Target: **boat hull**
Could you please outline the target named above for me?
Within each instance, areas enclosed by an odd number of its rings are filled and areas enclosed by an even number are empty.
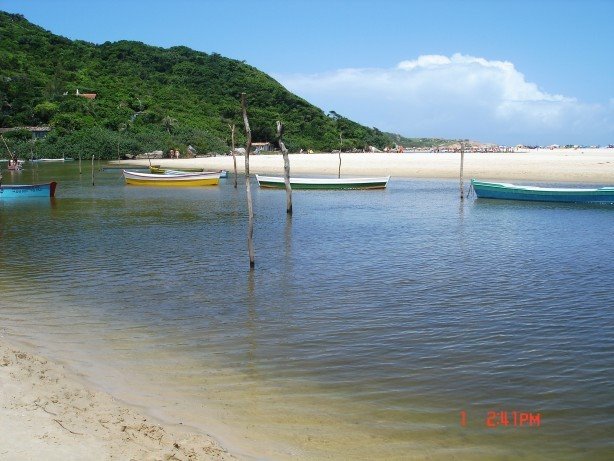
[[[152,174],[133,172],[124,170],[123,172],[126,184],[141,186],[160,186],[183,187],[210,186],[219,184],[219,173],[209,173],[201,174],[197,173],[175,174],[171,175],[161,174]]]
[[[390,176],[378,178],[344,178],[340,179],[334,178],[290,178],[290,182],[292,189],[309,189],[332,190],[373,189],[385,189],[388,183]],[[257,182],[261,188],[266,188],[285,189],[284,177],[275,177],[256,175]]]
[[[206,173],[217,173],[214,171],[205,171],[201,168],[182,168],[177,170],[173,169],[168,169],[157,166],[152,166],[148,168],[151,174],[183,174],[191,172]],[[219,170],[220,178],[228,178],[228,170]]]
[[[532,186],[522,186],[504,183],[494,183],[472,180],[471,184],[478,198],[531,201],[571,203],[614,203],[614,187],[606,187],[590,189],[570,188],[547,188]]]
[[[50,183],[30,185],[4,185],[0,186],[0,199],[22,198],[43,197],[54,197],[57,184],[56,182],[50,182]]]

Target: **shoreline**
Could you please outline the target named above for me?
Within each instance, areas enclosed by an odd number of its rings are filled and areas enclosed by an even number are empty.
[[[529,181],[597,183],[614,185],[614,149],[608,148],[591,149],[542,149],[509,153],[464,153],[464,177],[467,181],[472,178],[483,180],[508,181],[514,180]],[[342,153],[341,175],[353,175],[386,176],[409,178],[440,179],[458,179],[460,172],[460,153],[441,153],[411,152],[407,153]],[[306,174],[337,175],[339,164],[338,153],[319,153],[315,154],[289,154],[292,175]],[[224,169],[233,172],[233,157],[229,155],[222,156],[186,159],[151,159],[151,163],[169,168],[201,168],[213,170]],[[281,154],[251,154],[250,159],[250,172],[261,174],[283,174],[283,158]],[[150,160],[122,160],[119,165],[149,165]],[[237,156],[237,171],[243,174],[245,165],[244,156]],[[117,160],[109,163],[118,164]]]
[[[63,365],[32,353],[27,347],[0,334],[0,425],[3,429],[0,433],[0,458],[15,460],[45,459],[50,461],[70,459],[90,460],[95,461],[106,459],[135,459],[212,460],[223,461],[236,459],[213,438],[192,428],[160,423],[151,416],[80,380],[76,372],[70,371]]]

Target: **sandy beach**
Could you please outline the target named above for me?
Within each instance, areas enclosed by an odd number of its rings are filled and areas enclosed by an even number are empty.
[[[15,347],[1,337],[0,345],[0,459],[16,461],[35,460],[59,461],[74,460],[84,461],[117,460],[227,460],[234,459],[210,437],[177,427],[164,426],[108,395],[94,390],[63,366],[32,354],[20,346]]]
[[[510,153],[466,153],[464,163],[464,178],[471,179],[509,181],[514,180],[556,182],[614,183],[614,149],[602,148],[588,149],[542,149],[522,151]],[[450,179],[459,177],[460,153],[409,152],[405,153],[342,153],[341,175],[365,175],[416,178]],[[336,175],[339,167],[339,154],[319,153],[317,154],[290,154],[291,171],[293,175],[300,174],[319,174]],[[166,167],[202,167],[206,169],[222,169],[233,170],[233,156],[217,156],[215,157],[173,160],[169,159],[157,159],[151,161]],[[283,160],[280,154],[250,155],[250,173],[283,173]],[[149,160],[132,160],[121,163],[129,165],[149,165]],[[238,172],[244,172],[244,157],[240,156],[236,159]]]

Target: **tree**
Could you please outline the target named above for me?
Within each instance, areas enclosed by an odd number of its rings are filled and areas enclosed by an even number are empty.
[[[58,104],[51,102],[47,101],[34,106],[34,114],[41,123],[48,123],[58,110]]]
[[[259,70],[240,61],[179,47],[164,49],[129,41],[109,42],[99,45],[60,37],[30,23],[23,16],[0,13],[0,127],[9,127],[48,124],[56,128],[44,139],[37,141],[37,151],[49,157],[62,157],[61,148],[72,147],[59,140],[63,137],[73,139],[77,133],[95,127],[112,141],[112,149],[96,153],[96,158],[116,158],[120,124],[128,122],[130,128],[121,134],[121,151],[140,152],[191,145],[201,152],[223,152],[229,150],[231,142],[227,128],[228,124],[240,125],[242,113],[236,102],[242,92],[250,94],[250,119],[253,139],[257,141],[273,141],[276,136],[271,120],[284,120],[284,143],[290,151],[307,148],[323,151],[337,149],[339,145],[338,131],[343,131],[343,147],[346,151],[357,146],[372,145],[381,148],[398,140],[391,135],[353,122],[334,111],[328,114],[288,91],[276,81]],[[96,100],[91,100],[74,95],[77,88],[82,92],[97,93]],[[244,143],[244,135],[238,131],[236,143]]]
[[[172,127],[173,129],[177,123],[176,119],[169,116],[165,116],[162,121],[162,124],[169,134],[171,134]]]

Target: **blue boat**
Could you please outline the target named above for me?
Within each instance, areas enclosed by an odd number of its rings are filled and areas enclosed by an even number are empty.
[[[39,197],[54,197],[57,184],[56,182],[50,182],[50,183],[27,185],[0,185],[0,199],[24,198]]]
[[[532,186],[517,185],[506,183],[496,183],[479,181],[472,179],[471,184],[478,198],[500,199],[530,201],[555,202],[580,203],[614,203],[614,187],[588,188],[551,188]]]

